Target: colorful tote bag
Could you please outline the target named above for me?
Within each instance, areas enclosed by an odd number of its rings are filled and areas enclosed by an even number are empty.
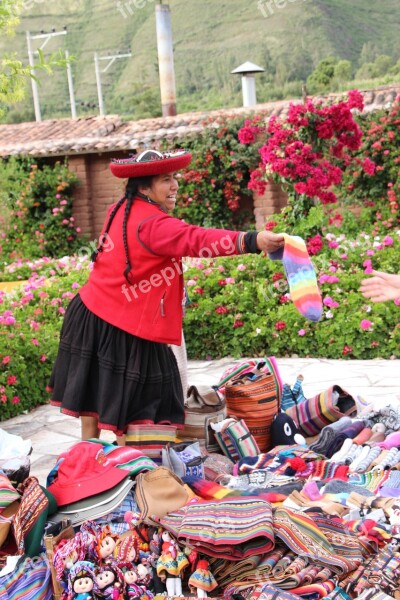
[[[250,456],[256,456],[260,454],[260,450],[255,439],[248,429],[247,425],[243,420],[237,421],[233,419],[226,419],[226,426],[223,426],[220,431],[214,433],[223,453],[234,462],[236,462],[242,458]]]
[[[228,416],[244,420],[254,438],[261,452],[267,452],[271,447],[271,437],[270,430],[272,422],[279,409],[282,389],[281,382],[276,370],[265,372],[259,367],[251,371],[239,374],[225,384],[225,392]]]
[[[162,450],[167,444],[176,442],[176,427],[170,425],[156,424],[141,424],[137,425],[129,425],[125,439],[126,446],[133,446],[155,462],[160,467],[162,463]]]
[[[306,436],[313,436],[317,434],[327,425],[329,425],[344,416],[355,416],[357,412],[356,402],[352,396],[338,385],[334,385],[325,391],[309,399],[299,402],[295,400],[295,404],[285,411],[295,422],[301,431]]]

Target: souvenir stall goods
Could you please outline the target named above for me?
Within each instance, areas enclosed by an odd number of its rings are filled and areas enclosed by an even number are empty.
[[[215,437],[212,425],[226,418],[227,414],[226,404],[223,395],[215,389],[209,388],[199,388],[192,385],[188,389],[185,401],[185,417],[184,428],[178,432],[179,438],[183,440],[190,439],[190,440],[197,439],[210,452],[214,452],[219,450],[218,444]]]
[[[355,416],[357,413],[357,406],[353,397],[339,386],[335,385],[329,388],[325,391],[309,399],[296,403],[285,411],[295,422],[301,431],[306,436],[313,436],[317,434],[327,425],[339,420],[344,416]]]

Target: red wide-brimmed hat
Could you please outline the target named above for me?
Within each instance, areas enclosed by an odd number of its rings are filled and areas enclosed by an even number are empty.
[[[137,156],[126,159],[113,159],[110,164],[111,173],[119,178],[129,178],[150,176],[177,171],[186,167],[191,162],[192,154],[184,150],[168,153],[162,153],[156,150],[149,149],[144,151]]]

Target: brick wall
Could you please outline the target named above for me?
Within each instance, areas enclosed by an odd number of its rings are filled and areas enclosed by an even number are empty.
[[[69,169],[76,173],[79,179],[79,183],[74,190],[74,199],[73,208],[76,225],[81,228],[83,234],[87,234],[91,240],[99,236],[109,206],[120,198],[124,188],[125,180],[121,180],[113,176],[109,169],[109,163],[112,157],[118,157],[117,153],[110,155],[106,154],[102,155],[90,154],[69,157]]]
[[[256,230],[263,230],[265,223],[273,213],[279,213],[287,204],[287,195],[280,186],[272,182],[268,182],[265,194],[260,195],[255,192],[253,193],[254,209],[254,213],[256,224]]]

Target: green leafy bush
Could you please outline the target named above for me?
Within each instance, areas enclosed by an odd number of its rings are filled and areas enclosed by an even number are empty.
[[[45,165],[41,167],[28,161],[14,161],[9,165],[1,166],[7,173],[7,182],[2,191],[3,204],[9,205],[7,219],[3,221],[1,251],[2,255],[6,260],[20,257],[39,258],[44,255],[56,257],[73,253],[83,242],[77,238],[81,230],[75,226],[72,210],[72,195],[73,187],[77,182],[76,176],[70,172],[65,164],[57,163],[53,166]],[[14,177],[11,170],[15,171]]]

